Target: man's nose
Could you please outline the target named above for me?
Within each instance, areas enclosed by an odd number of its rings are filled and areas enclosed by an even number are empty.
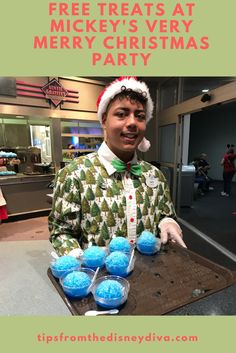
[[[136,121],[135,117],[133,113],[130,113],[127,118],[126,123],[128,126],[136,126]]]

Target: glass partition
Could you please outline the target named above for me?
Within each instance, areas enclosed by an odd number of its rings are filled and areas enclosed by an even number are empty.
[[[4,133],[5,147],[11,147],[9,148],[20,147],[28,147],[30,144],[30,137],[27,119],[23,119],[5,118],[7,119],[2,119],[2,120],[4,127]]]
[[[51,144],[51,123],[50,119],[43,119],[31,117],[4,116],[4,118],[0,118],[1,125],[0,128],[0,150],[4,152],[14,152],[17,156],[14,161],[11,156],[5,163],[5,168],[8,171],[13,171],[28,174],[42,174],[47,170],[39,164],[47,164],[48,169],[52,161]]]
[[[175,157],[175,150],[176,130],[176,124],[171,124],[159,128],[159,139],[160,147],[159,145],[160,155],[160,163],[174,163]]]
[[[161,84],[160,91],[160,110],[163,110],[177,104],[178,96],[178,78],[176,77],[168,80]]]
[[[91,152],[97,150],[100,146],[103,140],[103,130],[99,122],[79,121],[72,121],[66,120],[68,121],[62,121],[61,124],[62,137],[63,159],[64,162],[70,161],[70,160],[83,154]]]

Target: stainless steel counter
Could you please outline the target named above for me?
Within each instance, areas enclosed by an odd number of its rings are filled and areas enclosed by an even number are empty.
[[[9,184],[16,183],[24,181],[29,182],[35,182],[35,181],[47,178],[52,178],[56,175],[54,174],[32,174],[17,173],[16,175],[4,176],[0,176],[0,186]]]
[[[51,191],[48,187],[49,183],[54,179],[55,174],[27,175],[22,174],[18,174],[14,176],[8,176],[0,177],[0,186],[2,190],[4,196],[7,202],[7,207],[8,215],[11,216],[28,213],[35,212],[50,210],[50,205],[47,200],[47,194]]]
[[[13,241],[0,243],[0,276],[1,280],[0,293],[0,316],[9,316],[18,315],[22,316],[45,315],[71,315],[69,311],[64,304],[63,300],[58,295],[56,291],[47,277],[47,270],[51,257],[50,253],[52,250],[51,244],[46,240],[34,240],[30,241]]]

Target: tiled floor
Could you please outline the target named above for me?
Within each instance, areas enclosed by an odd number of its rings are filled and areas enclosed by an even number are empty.
[[[0,226],[0,241],[11,241],[34,240],[48,240],[49,236],[47,215],[43,217],[40,217],[23,220],[12,222],[2,223]]]
[[[213,184],[214,190],[207,193],[203,196],[199,196],[193,203],[192,207],[186,208],[181,208],[180,217],[192,225],[212,239],[236,255],[236,190],[236,183],[233,183],[232,188],[232,193],[230,197],[221,197],[222,186],[222,182],[216,182]]]

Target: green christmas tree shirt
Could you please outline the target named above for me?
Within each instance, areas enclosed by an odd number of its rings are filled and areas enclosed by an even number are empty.
[[[147,230],[157,235],[159,231],[158,224],[165,217],[177,218],[171,199],[168,185],[161,171],[146,161],[138,161],[142,169],[141,177],[134,176],[128,172],[122,173],[114,172],[109,175],[108,170],[97,152],[84,156],[80,157],[59,171],[56,177],[55,182],[52,210],[49,216],[50,241],[59,255],[67,254],[73,249],[78,247],[85,248],[90,243],[105,247],[114,236],[125,236],[133,243],[143,230]]]

